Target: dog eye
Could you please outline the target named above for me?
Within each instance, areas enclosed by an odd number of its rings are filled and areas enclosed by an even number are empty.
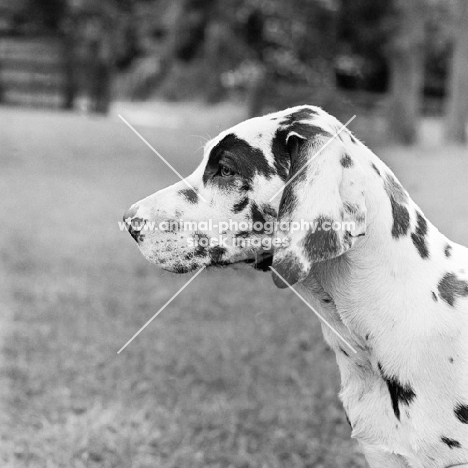
[[[235,173],[233,170],[226,166],[222,165],[220,167],[220,172],[221,177],[229,177],[234,175]]]

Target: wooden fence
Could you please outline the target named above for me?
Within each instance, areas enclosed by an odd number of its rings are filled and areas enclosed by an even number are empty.
[[[73,75],[73,63],[68,53],[69,49],[66,37],[58,36],[25,37],[15,36],[0,36],[0,103],[66,108],[72,108],[75,94]]]

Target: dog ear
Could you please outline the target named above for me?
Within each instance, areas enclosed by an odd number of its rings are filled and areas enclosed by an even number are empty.
[[[347,153],[343,143],[318,136],[312,139],[305,138],[295,131],[287,134],[287,146],[291,161],[289,175],[280,203],[276,236],[280,246],[274,250],[273,267],[290,285],[303,281],[310,271],[312,264],[334,258],[343,254],[353,246],[357,237],[364,235],[366,231],[365,176],[364,172],[355,159]],[[288,287],[274,271],[273,278],[276,285],[281,288]]]

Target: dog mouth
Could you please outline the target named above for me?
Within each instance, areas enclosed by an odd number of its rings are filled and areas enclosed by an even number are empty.
[[[173,262],[169,262],[152,261],[164,270],[178,274],[183,274],[193,272],[203,267],[209,270],[231,267],[235,269],[243,266],[252,268],[258,271],[268,272],[273,262],[273,252],[261,252],[254,257],[235,261],[216,259],[211,258],[209,262],[183,262],[179,261]]]
[[[139,250],[147,260],[166,271],[178,274],[193,272],[203,267],[210,269],[224,267],[238,267],[242,265],[247,265],[259,271],[268,271],[273,262],[273,249],[258,249],[250,248],[233,251],[229,246],[219,245],[209,246],[201,243],[199,239],[209,241],[208,237],[204,234],[196,233],[197,242],[189,246],[185,240],[168,236],[162,238],[150,232],[145,237],[142,242],[138,242]]]
[[[260,255],[253,259],[249,259],[239,262],[250,265],[256,270],[267,272],[270,270],[270,266],[272,266],[273,260],[273,254],[269,252],[266,252]]]

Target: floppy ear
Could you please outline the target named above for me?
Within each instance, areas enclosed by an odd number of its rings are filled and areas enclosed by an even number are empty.
[[[288,149],[290,153],[291,161],[289,177],[281,198],[276,236],[281,243],[274,253],[273,267],[290,285],[303,281],[308,274],[313,263],[329,260],[343,254],[353,246],[357,237],[364,235],[366,230],[366,209],[364,191],[366,175],[355,159],[347,153],[344,144],[334,139],[324,148],[322,139],[307,140],[294,131],[288,135]],[[273,271],[273,278],[276,285],[281,288],[288,287]]]

